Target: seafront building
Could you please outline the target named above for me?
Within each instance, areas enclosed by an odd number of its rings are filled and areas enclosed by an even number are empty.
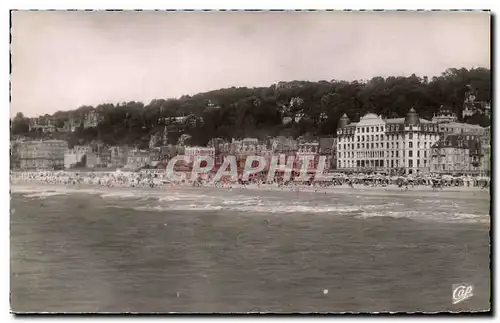
[[[449,123],[440,123],[439,126],[439,131],[446,135],[451,134],[465,134],[463,133],[475,134],[481,136],[485,135],[487,129],[478,125],[469,124],[463,123],[451,122]]]
[[[328,170],[332,170],[336,169],[337,163],[337,158],[336,160],[337,152],[337,138],[329,137],[324,137],[319,139],[319,151],[320,155],[324,155],[328,157],[327,164],[326,163]]]
[[[36,140],[32,141],[27,141],[19,143],[19,160],[21,169],[62,169],[64,166],[64,157],[65,153],[68,149],[68,142],[61,140]]]
[[[127,165],[128,159],[128,155],[131,149],[127,146],[113,146],[108,149],[111,167],[115,167],[119,168],[123,167]],[[103,150],[103,154],[98,154],[101,156],[106,153]],[[106,158],[102,158],[100,159],[104,159]]]
[[[431,155],[431,169],[433,173],[450,174],[457,174],[461,175],[466,174],[475,175],[479,175],[484,173],[483,165],[480,160],[483,156],[479,138],[476,134],[453,134],[445,137],[433,145]]]
[[[213,147],[191,146],[186,146],[184,149],[184,154],[188,159],[188,163],[191,163],[200,162],[202,156],[208,156],[212,158],[215,158],[215,148]]]
[[[308,160],[307,170],[314,172],[317,167],[319,161],[320,151],[319,146],[319,142],[313,141],[308,141],[306,142],[302,142],[298,144],[298,148],[296,154],[296,158],[294,168],[299,169],[301,168],[301,160]]]
[[[481,165],[481,171],[482,171],[484,175],[489,176],[491,175],[491,128],[490,126],[486,128],[485,133],[480,139],[481,145],[482,154]]]
[[[129,152],[128,156],[127,163],[124,168],[127,169],[134,170],[142,168],[150,165],[151,159],[150,153],[146,150],[142,150],[134,149]]]
[[[71,168],[75,166],[79,163],[82,163],[85,156],[86,157],[91,151],[92,153],[92,148],[89,146],[82,146],[78,145],[71,148],[73,149],[68,149],[64,154],[64,168],[67,169]],[[81,165],[86,167],[86,163]]]
[[[338,138],[337,151],[337,169],[346,171],[381,172],[393,172],[409,174],[428,173],[430,169],[430,147],[440,139],[439,125],[419,117],[412,107],[405,118],[384,119],[380,116],[370,113],[361,118],[359,122],[353,124],[345,113],[339,121],[337,133]]]
[[[447,173],[489,173],[489,161],[490,157],[488,136],[489,128],[456,122],[457,117],[451,110],[442,108],[439,112],[433,116],[433,122],[420,118],[412,107],[405,118],[398,118],[386,119],[370,113],[361,118],[359,122],[353,124],[345,114],[340,119],[337,132],[338,139],[337,148],[337,170],[363,172],[380,172],[402,174],[423,174],[432,172]]]

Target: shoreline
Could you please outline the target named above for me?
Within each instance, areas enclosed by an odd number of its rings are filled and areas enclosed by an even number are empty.
[[[57,190],[67,190],[91,194],[92,193],[120,191],[135,191],[157,193],[175,191],[211,190],[241,192],[249,191],[256,192],[276,192],[301,194],[347,194],[370,195],[395,195],[399,196],[406,195],[417,197],[431,197],[437,195],[444,197],[449,195],[454,198],[456,193],[466,194],[471,192],[473,196],[482,197],[490,197],[490,190],[477,187],[468,187],[462,186],[450,187],[434,190],[430,187],[426,186],[408,186],[408,190],[402,189],[396,185],[389,185],[385,187],[374,187],[355,184],[353,188],[344,185],[331,187],[285,186],[279,187],[275,185],[261,184],[260,187],[255,184],[245,186],[238,184],[220,187],[209,185],[194,186],[187,184],[168,184],[161,186],[152,187],[139,185],[134,187],[120,186],[102,186],[84,183],[74,185],[56,184],[33,181],[29,182],[15,181],[10,181],[11,194],[27,192],[23,188],[33,190],[46,188],[46,191]]]

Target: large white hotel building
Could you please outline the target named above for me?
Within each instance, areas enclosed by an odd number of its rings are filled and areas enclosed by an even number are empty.
[[[340,120],[337,130],[338,145],[337,152],[337,169],[346,171],[369,172],[375,171],[386,172],[397,172],[411,174],[426,173],[430,171],[430,164],[431,158],[430,154],[432,145],[438,141],[440,137],[439,124],[420,118],[413,108],[407,114],[405,118],[384,119],[380,116],[370,113],[361,118],[358,123],[352,123],[345,113]]]

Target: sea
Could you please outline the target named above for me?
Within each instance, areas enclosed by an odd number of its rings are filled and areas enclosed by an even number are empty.
[[[15,312],[126,313],[285,313],[446,312],[490,310],[490,191],[471,190],[462,192],[440,191],[388,191],[357,188],[328,193],[215,188],[113,189],[52,187],[48,185],[11,185],[10,243],[10,288],[11,310]],[[453,289],[459,284],[474,287],[468,298],[453,305]]]

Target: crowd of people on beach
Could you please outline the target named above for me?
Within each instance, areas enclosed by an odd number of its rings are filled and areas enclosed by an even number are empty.
[[[424,177],[351,174],[352,175],[340,174],[333,175],[327,180],[320,180],[298,181],[293,176],[285,180],[282,175],[277,174],[270,181],[268,175],[264,173],[248,177],[245,181],[241,176],[237,179],[225,175],[218,180],[214,180],[214,174],[207,174],[191,177],[191,173],[186,173],[182,180],[174,180],[165,173],[152,171],[136,172],[124,172],[120,171],[110,172],[80,172],[58,171],[25,171],[23,172],[10,172],[11,183],[31,183],[61,185],[76,187],[87,185],[99,187],[146,188],[181,186],[227,188],[272,187],[280,189],[300,190],[304,188],[319,190],[330,187],[369,188],[386,188],[391,187],[406,191],[415,187],[436,190],[441,190],[452,187],[476,188],[489,189],[490,179],[486,177],[479,177],[463,176],[459,177],[445,176],[430,176]]]

